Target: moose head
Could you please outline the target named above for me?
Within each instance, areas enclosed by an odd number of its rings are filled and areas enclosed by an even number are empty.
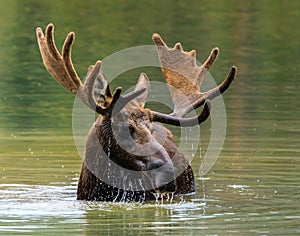
[[[214,48],[206,61],[200,67],[196,63],[196,51],[184,52],[180,43],[175,44],[174,48],[169,48],[158,34],[153,34],[153,40],[156,45],[163,75],[169,88],[174,106],[173,114],[163,114],[144,107],[145,103],[150,92],[150,83],[146,73],[141,73],[134,90],[121,96],[122,88],[118,87],[112,94],[107,80],[101,69],[101,62],[97,61],[94,65],[89,67],[84,83],[82,83],[75,70],[71,58],[71,51],[75,36],[73,32],[69,33],[64,43],[61,55],[54,44],[54,24],[48,24],[44,35],[41,29],[37,28],[37,38],[40,50],[45,67],[55,80],[67,90],[79,98],[87,106],[99,114],[88,135],[77,193],[77,199],[82,200],[117,201],[137,201],[142,202],[153,199],[159,194],[171,193],[176,194],[187,194],[195,192],[195,184],[193,172],[191,166],[176,145],[171,131],[159,123],[185,127],[199,125],[207,119],[210,113],[210,100],[227,90],[236,75],[236,67],[232,67],[225,80],[217,87],[205,92],[200,92],[200,87],[205,75],[218,56],[219,48]],[[188,118],[184,117],[193,110],[203,105],[203,109],[199,115]]]

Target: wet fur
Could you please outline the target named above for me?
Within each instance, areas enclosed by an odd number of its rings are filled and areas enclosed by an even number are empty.
[[[111,178],[114,178],[113,173],[104,173],[109,169],[108,164],[104,159],[104,153],[110,156],[111,160],[123,167],[130,169],[136,169],[136,166],[131,166],[133,162],[130,162],[130,158],[136,158],[120,148],[113,137],[111,128],[110,119],[100,116],[92,127],[88,136],[84,160],[78,185],[77,198],[79,200],[88,200],[126,202],[142,202],[155,199],[154,190],[136,191],[125,191],[120,188],[113,187],[98,178],[99,174],[98,171],[103,171],[102,175],[111,175]],[[186,194],[195,192],[195,185],[193,172],[191,167],[183,155],[179,151],[174,141],[174,138],[171,132],[163,126],[158,124],[153,124],[153,129],[152,133],[154,138],[164,147],[172,161],[176,175],[179,171],[181,172],[176,179],[176,186],[177,188],[175,194]],[[165,140],[161,140],[161,134],[163,130],[167,135]],[[111,181],[118,183],[122,183],[122,179],[116,179]],[[141,184],[132,179],[131,180],[126,180],[134,184]],[[188,167],[182,172],[182,167]],[[114,149],[109,149],[112,145]],[[144,176],[144,178],[148,178],[148,176]],[[125,185],[128,183],[123,183]]]

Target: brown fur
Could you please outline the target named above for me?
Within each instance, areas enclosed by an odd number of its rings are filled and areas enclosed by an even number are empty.
[[[140,170],[143,175],[143,168],[134,161],[144,158],[126,152],[121,148],[113,137],[111,123],[111,118],[100,116],[95,123],[90,132],[88,137],[85,158],[83,162],[81,173],[78,185],[77,199],[84,200],[115,201],[135,201],[142,202],[155,199],[154,193],[159,189],[148,189],[145,191],[125,191],[119,188],[111,186],[104,181],[100,180],[99,176],[108,175],[112,173],[106,173],[108,167],[104,156],[108,154],[109,141],[114,150],[110,150],[110,159],[118,165],[131,170]],[[149,118],[149,112],[141,107],[137,107],[132,110],[126,121],[134,127],[135,142],[142,144],[149,142],[153,139],[163,147],[171,160],[174,167],[174,174],[178,177],[174,180],[175,190],[175,194],[185,194],[195,192],[195,186],[194,177],[192,169],[187,161],[175,145],[173,136],[171,132],[163,126],[156,124],[152,124]],[[116,172],[120,170],[114,169],[115,184],[122,181],[122,174]],[[119,119],[125,118],[120,113]],[[166,134],[164,139],[161,138],[162,134]],[[142,176],[148,180],[149,176]],[[136,183],[135,180],[131,180],[133,184]],[[164,186],[160,188],[163,192]],[[126,113],[128,109],[122,112]]]

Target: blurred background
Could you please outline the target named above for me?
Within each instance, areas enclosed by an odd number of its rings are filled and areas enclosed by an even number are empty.
[[[87,234],[95,232],[111,235],[115,233],[153,235],[252,234],[270,235],[279,234],[300,234],[299,224],[300,212],[299,204],[300,192],[300,145],[300,99],[298,90],[300,85],[299,37],[300,1],[269,0],[253,1],[240,0],[190,1],[108,1],[104,0],[68,1],[57,0],[45,1],[30,0],[26,1],[0,1],[0,204],[0,233],[66,233]],[[122,204],[86,203],[76,201],[76,185],[81,166],[81,160],[74,143],[72,131],[72,113],[74,97],[58,85],[44,68],[36,41],[35,30],[38,26],[44,28],[51,22],[55,24],[56,44],[61,47],[68,32],[73,31],[77,34],[72,55],[74,64],[80,77],[84,78],[89,65],[123,49],[141,45],[152,45],[151,35],[155,32],[160,33],[170,47],[180,40],[186,51],[197,49],[197,60],[203,63],[213,47],[220,47],[220,55],[210,72],[218,84],[224,79],[232,65],[238,66],[237,79],[223,97],[227,115],[227,132],[224,146],[216,164],[206,176],[201,176],[195,171],[197,182],[197,194],[190,199],[179,199],[175,204]],[[156,68],[139,68],[123,74],[111,85],[127,87],[134,85],[141,71],[146,71],[150,80],[163,81],[161,72]],[[210,121],[201,126],[201,147],[192,163],[193,169],[198,170],[210,139]]]

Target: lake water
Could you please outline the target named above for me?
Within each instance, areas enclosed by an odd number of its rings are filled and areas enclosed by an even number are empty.
[[[300,33],[299,29],[300,1],[138,1],[36,1],[0,0],[0,198],[0,234],[43,235],[190,235],[300,235],[300,229],[300,98],[299,94],[300,84]],[[152,44],[151,35],[155,32],[159,32],[170,46],[180,40],[186,50],[196,49],[199,61],[203,61],[213,47],[219,46],[220,55],[211,72],[217,83],[221,82],[233,64],[238,67],[237,79],[223,97],[227,116],[227,131],[222,151],[212,169],[203,177],[198,172],[210,139],[210,120],[201,126],[201,151],[197,153],[192,162],[197,181],[197,193],[192,197],[175,198],[173,202],[117,203],[86,202],[76,200],[76,189],[81,167],[81,159],[74,142],[72,130],[72,113],[74,97],[58,85],[48,74],[44,68],[38,50],[35,35],[35,27],[44,27],[52,21],[56,28],[56,43],[61,46],[65,36],[71,29],[77,33],[73,53],[74,63],[80,76],[84,76],[89,65],[114,53],[130,47]],[[112,87],[133,85],[137,79],[140,68],[121,75]],[[161,81],[162,76],[156,68],[144,68],[151,79]]]

